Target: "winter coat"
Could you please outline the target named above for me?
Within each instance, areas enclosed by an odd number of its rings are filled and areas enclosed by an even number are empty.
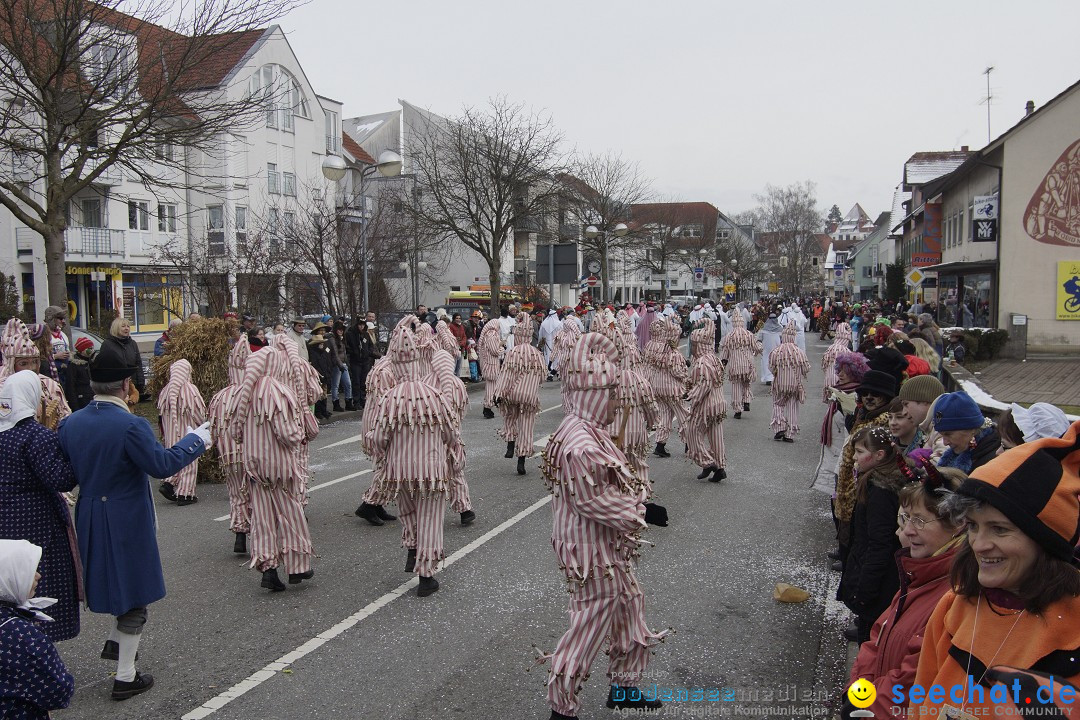
[[[363,329],[358,328],[355,324],[346,330],[344,338],[344,342],[345,350],[349,364],[362,364],[363,360],[363,351],[361,345],[361,338],[362,334],[366,334],[366,325]]]
[[[66,640],[78,636],[80,628],[79,602],[80,596],[75,539],[67,502],[58,494],[75,488],[75,478],[71,466],[61,450],[56,433],[27,418],[8,431],[0,433],[0,455],[4,460],[0,465],[0,539],[26,539],[44,549],[38,569],[42,576],[37,594],[59,600],[47,613],[55,619],[41,628],[52,641]]]
[[[461,351],[465,351],[467,344],[466,330],[464,324],[459,325],[452,322],[449,325],[449,329],[457,341]]]
[[[165,346],[169,339],[168,333],[164,332],[155,342],[153,350],[153,355],[156,357],[162,356],[165,352]]]
[[[137,390],[141,393],[145,392],[145,379],[141,353],[136,342],[131,337],[121,338],[110,336],[104,339],[103,344],[109,344],[113,345],[126,364],[137,369],[132,379]]]
[[[900,587],[888,608],[882,613],[871,630],[870,640],[861,645],[851,672],[851,682],[863,678],[873,683],[878,690],[878,697],[870,708],[878,718],[892,717],[892,705],[888,702],[889,692],[893,685],[900,684],[907,690],[914,681],[927,622],[938,602],[949,589],[949,574],[956,547],[951,547],[944,552],[928,558],[914,559],[906,548],[901,550],[894,556],[899,570]]]
[[[904,477],[893,462],[860,474],[858,485],[866,487],[863,497],[856,501],[851,520],[851,542],[837,594],[837,598],[860,617],[877,618],[887,606],[899,586],[899,576],[894,557],[901,547],[896,532],[899,507],[899,491],[905,483]]]
[[[332,333],[328,337],[327,341],[331,348],[338,367],[347,366],[348,358],[345,337],[337,337],[336,333]]]
[[[319,374],[324,384],[328,384],[332,373],[336,363],[334,350],[331,344],[328,340],[319,340],[317,334],[308,344],[307,349],[309,361]]]
[[[93,611],[117,616],[137,607],[143,607],[166,596],[156,536],[156,526],[150,477],[162,478],[172,476],[206,452],[205,444],[194,434],[187,435],[171,448],[164,448],[155,437],[148,421],[110,402],[98,400],[62,421],[59,431],[60,444],[71,463],[81,490],[74,515],[88,607]]]
[[[55,647],[42,630],[46,625],[38,625],[29,613],[6,603],[0,603],[0,716],[6,720],[43,720],[49,717],[49,711],[67,707],[74,692],[74,679],[64,665]]]
[[[310,361],[307,344],[307,340],[302,333],[297,333],[291,327],[286,331],[285,335],[295,343],[300,357],[306,361]]]
[[[361,356],[369,368],[373,365],[375,361],[382,357],[382,353],[379,344],[372,331],[368,331],[360,334]]]
[[[86,406],[92,400],[93,394],[90,384],[89,363],[84,359],[75,354],[68,365],[67,380],[67,385],[64,391],[72,411],[78,410]]]

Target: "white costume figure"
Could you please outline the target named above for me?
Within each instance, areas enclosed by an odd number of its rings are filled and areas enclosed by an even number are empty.
[[[795,342],[804,353],[806,352],[805,341],[805,330],[809,322],[807,317],[803,313],[797,303],[792,302],[789,307],[785,308],[778,319],[782,328],[792,324],[796,327],[797,332]]]
[[[550,371],[556,370],[553,364],[553,356],[555,337],[561,326],[561,322],[559,318],[558,313],[555,309],[551,309],[547,316],[541,324],[538,335],[540,346],[544,356],[545,362]]]
[[[757,335],[763,349],[760,380],[767,385],[771,385],[773,380],[773,374],[770,369],[768,359],[772,351],[780,345],[781,339],[780,335],[782,328],[777,319],[777,314],[772,312]]]

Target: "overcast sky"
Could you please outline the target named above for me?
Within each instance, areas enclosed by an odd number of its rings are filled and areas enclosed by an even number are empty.
[[[987,140],[985,67],[992,65],[991,131],[995,137],[1018,121],[1029,98],[1040,106],[1080,78],[1080,0],[882,1],[669,0],[662,2],[591,0],[462,0],[416,1],[313,0],[280,22],[317,93],[343,101],[346,118],[396,109],[398,97],[446,116],[500,94],[550,113],[572,147],[589,152],[615,151],[640,164],[659,195],[712,203],[729,214],[749,209],[766,184],[782,185],[806,179],[816,182],[819,205],[825,210],[835,202],[844,213],[857,201],[873,216],[890,207],[893,188],[901,180],[903,163],[913,152],[983,147]]]

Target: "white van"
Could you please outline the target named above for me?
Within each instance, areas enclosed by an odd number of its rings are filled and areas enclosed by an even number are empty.
[[[668,298],[668,302],[674,302],[681,306],[687,306],[692,307],[698,303],[698,299],[697,296],[685,295],[670,295]]]

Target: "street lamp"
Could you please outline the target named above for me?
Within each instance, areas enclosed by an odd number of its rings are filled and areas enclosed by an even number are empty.
[[[629,229],[626,224],[620,222],[615,225],[611,231],[601,230],[594,225],[590,225],[585,228],[584,233],[585,237],[590,240],[600,237],[606,239],[609,233],[617,237],[623,237],[628,234]],[[602,285],[605,295],[609,289],[608,286],[607,260],[606,245],[602,254]],[[606,295],[602,300],[607,301]]]
[[[414,310],[419,304],[419,271],[426,269],[428,263],[418,259],[418,251],[410,255],[414,263],[412,269],[409,262],[399,262],[398,266],[401,271],[411,272],[412,280],[412,297]]]
[[[365,178],[377,173],[384,177],[395,177],[401,174],[403,162],[400,154],[388,149],[379,154],[378,162],[374,165],[370,165],[360,171],[358,193],[362,203],[361,250],[363,269],[363,312],[369,311],[367,239],[368,229],[368,216],[363,191]],[[342,180],[345,176],[347,169],[344,159],[337,155],[326,155],[321,164],[321,169],[324,176],[332,182],[336,183]]]

